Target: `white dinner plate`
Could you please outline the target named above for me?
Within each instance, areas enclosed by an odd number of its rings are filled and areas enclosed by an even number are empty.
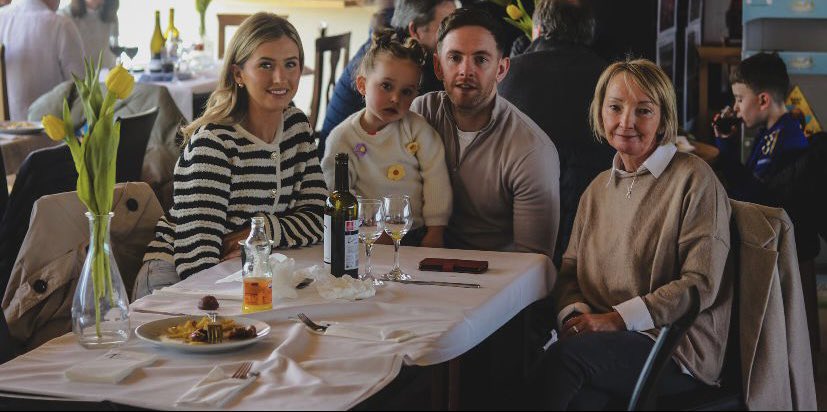
[[[43,126],[40,122],[20,121],[0,121],[0,133],[11,134],[30,134],[37,133],[43,130]]]
[[[198,321],[203,317],[199,316],[181,316],[162,319],[146,323],[137,327],[135,331],[136,335],[141,339],[158,346],[181,351],[202,353],[215,352],[222,352],[241,348],[252,344],[264,338],[270,331],[270,326],[263,322],[253,319],[243,317],[229,316],[219,316],[220,319],[231,319],[237,324],[241,326],[254,326],[257,332],[257,336],[250,339],[226,341],[218,344],[190,344],[175,340],[163,339],[163,336],[169,327],[181,325],[188,320]]]

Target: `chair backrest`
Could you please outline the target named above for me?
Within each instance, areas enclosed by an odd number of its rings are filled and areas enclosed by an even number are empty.
[[[337,78],[336,68],[342,55],[342,50],[344,50],[344,57],[342,67],[343,70],[349,62],[350,54],[350,41],[351,33],[349,32],[340,35],[317,38],[315,44],[315,60],[316,68],[314,73],[313,90],[309,119],[311,127],[315,130],[317,123],[320,109],[323,86],[324,72],[324,62],[323,58],[325,53],[329,53],[330,57],[329,63],[330,75],[324,86],[325,94],[325,101],[329,102],[331,94]]]
[[[639,376],[628,407],[629,411],[642,410],[653,410],[657,383],[662,372],[670,361],[674,351],[696,319],[699,313],[700,299],[697,288],[693,286],[689,289],[690,302],[688,312],[670,325],[662,326],[659,335]]]
[[[144,158],[148,142],[158,114],[158,107],[156,106],[146,111],[120,118],[121,126],[120,124],[121,135],[118,149],[116,165],[116,182],[140,181]]]
[[[0,120],[5,121],[10,120],[7,82],[5,58],[5,46],[0,42]]]
[[[0,220],[2,220],[2,217],[5,211],[6,205],[8,201],[8,197],[9,193],[4,161],[2,154],[0,152]]]
[[[246,18],[250,17],[250,14],[217,14],[218,24],[218,58],[223,60],[226,44],[226,28],[229,26],[240,26]]]

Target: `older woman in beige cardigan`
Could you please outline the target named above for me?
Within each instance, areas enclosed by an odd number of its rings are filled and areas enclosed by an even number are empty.
[[[688,310],[688,289],[695,285],[700,293],[702,311],[677,350],[673,362],[661,377],[661,394],[675,394],[717,381],[721,370],[730,317],[731,287],[723,282],[723,271],[729,248],[729,228],[730,208],[727,195],[710,167],[696,156],[677,152],[674,142],[677,134],[676,97],[670,80],[660,68],[646,59],[614,63],[599,78],[589,116],[595,135],[618,150],[610,169],[597,176],[581,197],[572,234],[553,293],[558,311],[562,339],[548,350],[542,391],[546,407],[556,411],[574,408],[602,409],[611,406],[610,401],[628,399],[660,327],[677,319]]]

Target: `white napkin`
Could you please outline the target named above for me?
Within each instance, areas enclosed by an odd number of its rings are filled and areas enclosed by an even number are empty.
[[[321,279],[317,279],[314,283],[320,296],[327,300],[342,299],[349,300],[364,299],[372,297],[376,294],[376,290],[373,284],[372,280],[361,280],[346,276],[338,278],[328,274]]]
[[[253,382],[257,379],[257,374],[249,374],[247,378],[243,379],[231,378],[237,367],[238,366],[222,368],[221,366],[215,366],[204,378],[175,401],[177,406],[217,407],[221,407]]]
[[[132,373],[136,369],[150,365],[158,359],[158,355],[114,349],[89,362],[80,363],[71,367],[64,372],[66,378],[73,381],[116,384]]]
[[[380,327],[368,325],[361,325],[350,323],[327,322],[323,321],[321,324],[328,326],[327,330],[322,334],[328,336],[336,336],[357,339],[381,342],[390,342],[401,343],[413,338],[416,336],[413,332],[402,329],[395,329],[387,327]]]

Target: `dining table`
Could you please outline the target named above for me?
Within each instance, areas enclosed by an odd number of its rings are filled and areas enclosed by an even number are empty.
[[[377,287],[374,296],[356,300],[322,298],[322,284],[296,289],[296,298],[274,298],[272,310],[242,314],[241,260],[230,259],[130,304],[130,320],[132,328],[178,315],[204,316],[197,303],[208,293],[219,300],[218,317],[241,316],[268,324],[271,332],[251,346],[220,353],[197,353],[177,350],[133,336],[117,349],[158,356],[157,362],[137,370],[117,384],[79,382],[66,378],[67,369],[90,362],[107,353],[106,349],[92,350],[81,347],[72,333],[63,335],[0,366],[0,396],[112,403],[142,408],[172,410],[193,408],[178,402],[183,394],[200,382],[217,365],[233,371],[243,362],[250,361],[256,380],[220,407],[229,410],[315,409],[346,410],[362,403],[394,381],[403,366],[439,365],[455,360],[485,340],[529,305],[547,296],[558,274],[550,259],[542,254],[402,247],[400,261],[402,269],[418,281],[438,283],[420,284],[389,282]],[[315,333],[295,318],[299,312],[320,323],[350,325],[405,332],[409,340],[369,340]],[[425,258],[438,258],[488,261],[488,270],[480,274],[422,271],[417,264]],[[318,246],[274,251],[294,260],[296,270],[323,271],[323,246]],[[373,251],[373,271],[377,274],[387,273],[392,267],[393,247],[376,244]],[[452,287],[452,283],[475,284],[480,287]]]
[[[51,140],[42,130],[23,134],[18,134],[0,133],[0,155],[2,155],[5,166],[5,175],[15,175],[28,154],[36,150],[57,145],[61,143]]]

